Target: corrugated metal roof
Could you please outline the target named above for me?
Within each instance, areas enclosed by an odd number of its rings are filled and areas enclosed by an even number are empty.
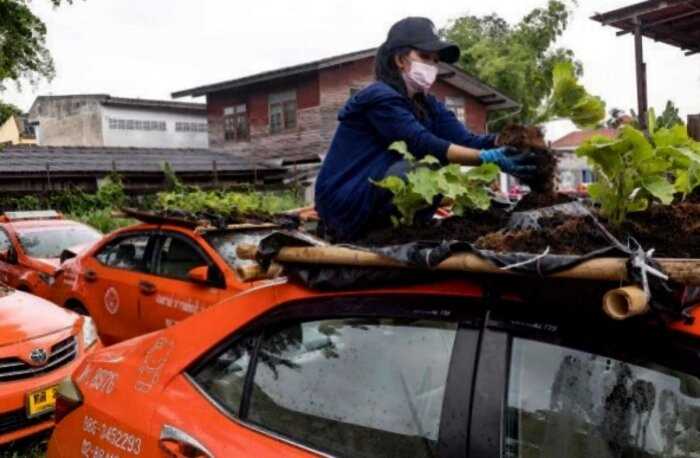
[[[114,97],[108,94],[71,94],[67,95],[42,95],[37,97],[29,110],[32,112],[36,104],[45,101],[73,100],[77,101],[94,100],[104,105],[146,109],[153,109],[166,111],[189,112],[200,114],[206,114],[206,104],[168,100],[161,100],[134,98]]]
[[[637,24],[641,25],[641,33],[647,37],[683,49],[689,54],[700,53],[700,0],[650,0],[593,16],[592,19],[607,25],[622,29],[618,34],[633,33]]]
[[[27,145],[7,146],[0,151],[0,174],[15,173],[37,173],[46,172],[47,163],[51,172],[82,173],[108,173],[114,170],[121,172],[161,172],[166,161],[176,173],[201,173],[212,172],[215,160],[218,173],[235,172],[267,171],[275,172],[284,170],[269,163],[236,155],[235,153],[205,149],[166,149],[99,147],[58,147]]]

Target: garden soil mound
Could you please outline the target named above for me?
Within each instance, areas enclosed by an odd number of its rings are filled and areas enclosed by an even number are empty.
[[[634,247],[636,241],[644,250],[655,249],[655,257],[686,258],[700,258],[700,204],[682,203],[671,206],[654,206],[644,212],[630,214],[628,220],[619,228],[605,227],[623,244]],[[541,230],[506,230],[485,235],[474,243],[478,248],[504,252],[517,252],[540,253],[549,248],[551,254],[582,254],[611,245],[606,237],[590,217],[571,217],[562,215],[540,220]]]
[[[470,242],[475,241],[482,236],[502,229],[507,225],[510,215],[504,209],[492,208],[488,211],[482,212],[477,211],[471,212],[460,217],[453,217],[441,220],[435,220],[431,223],[419,226],[397,228],[389,227],[372,231],[360,240],[352,242],[356,245],[366,247],[397,245],[421,241],[431,241],[456,240]]]
[[[387,228],[373,232],[355,244],[366,247],[396,245],[420,241],[440,242],[446,240],[456,240],[473,243],[476,248],[498,252],[543,253],[548,247],[550,254],[571,255],[583,255],[612,245],[590,216],[556,215],[539,220],[540,229],[508,229],[509,212],[501,209],[492,209],[487,212],[476,212],[460,217],[454,217],[438,221],[431,225],[399,229]],[[647,211],[629,214],[626,222],[620,228],[611,228],[602,217],[598,219],[620,242],[634,248],[638,242],[644,250],[655,249],[654,256],[677,258],[700,258],[700,203],[689,203],[685,202],[669,206],[653,206]]]

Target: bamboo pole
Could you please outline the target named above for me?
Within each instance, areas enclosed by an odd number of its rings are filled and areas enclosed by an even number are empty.
[[[649,302],[649,296],[640,288],[636,286],[628,286],[608,291],[603,298],[603,310],[607,315],[616,320],[624,320],[631,317],[647,313],[650,309]]]
[[[409,268],[413,267],[375,253],[334,246],[313,246],[309,247],[283,247],[275,258],[278,262],[310,264],[355,266],[360,267],[380,267]],[[596,258],[581,263],[567,270],[548,275],[547,277],[604,281],[628,281],[627,268],[627,258]],[[441,271],[459,271],[513,275],[518,273],[505,270],[478,256],[470,253],[452,255],[439,264],[435,269]],[[690,259],[658,259],[656,260],[672,280],[685,285],[700,286],[700,260]],[[245,259],[254,259],[258,249],[239,244],[237,251]]]

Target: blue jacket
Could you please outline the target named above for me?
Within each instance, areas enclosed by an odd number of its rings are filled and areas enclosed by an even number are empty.
[[[413,112],[410,100],[383,82],[376,82],[356,93],[339,112],[338,118],[340,122],[317,179],[315,191],[315,204],[320,216],[330,230],[346,239],[351,239],[361,233],[378,207],[377,196],[379,189],[369,181],[382,179],[390,166],[403,158],[387,148],[395,141],[405,141],[410,152],[418,158],[431,154],[447,164],[447,149],[451,143],[477,149],[494,147],[495,135],[476,135],[468,131],[444,105],[433,96],[427,96],[430,114],[426,120],[419,120]]]

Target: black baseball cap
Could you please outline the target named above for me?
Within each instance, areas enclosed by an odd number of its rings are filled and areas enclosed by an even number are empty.
[[[441,40],[434,24],[430,19],[422,17],[407,17],[394,24],[391,28],[387,36],[386,45],[389,51],[402,47],[410,47],[422,51],[438,53],[441,61],[448,63],[454,63],[459,59],[460,53],[460,49],[456,44]]]

